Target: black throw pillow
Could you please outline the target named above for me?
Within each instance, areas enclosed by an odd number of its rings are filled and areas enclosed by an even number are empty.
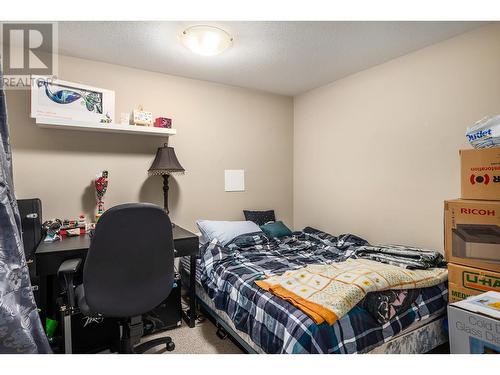
[[[274,210],[260,211],[255,211],[243,210],[244,216],[245,216],[245,220],[254,222],[255,223],[260,226],[266,224],[266,223],[271,221],[275,222],[275,214]]]

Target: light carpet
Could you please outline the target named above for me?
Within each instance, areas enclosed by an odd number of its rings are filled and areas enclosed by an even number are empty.
[[[170,336],[175,344],[175,350],[171,352],[166,351],[164,347],[160,346],[151,349],[148,353],[177,354],[243,354],[242,350],[228,338],[224,340],[220,339],[216,334],[217,329],[213,323],[207,319],[202,322],[198,322],[194,328],[190,328],[184,321],[181,327],[144,337],[141,342],[165,336]]]

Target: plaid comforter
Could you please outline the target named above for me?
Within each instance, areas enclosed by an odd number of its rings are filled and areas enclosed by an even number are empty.
[[[353,235],[332,236],[326,233],[307,228],[300,232],[295,232],[293,236],[282,239],[269,239],[261,234],[245,235],[238,237],[230,244],[224,247],[215,242],[203,245],[200,250],[201,284],[218,309],[225,311],[233,322],[236,328],[248,334],[255,343],[268,353],[362,353],[368,351],[390,339],[416,321],[425,319],[443,312],[447,302],[447,289],[445,284],[422,289],[410,308],[400,313],[385,324],[381,324],[366,310],[358,306],[332,325],[325,323],[318,325],[301,311],[289,303],[265,291],[256,285],[255,281],[265,276],[278,275],[290,269],[297,269],[309,264],[325,264],[342,261],[352,256],[358,246],[368,245],[366,241]]]

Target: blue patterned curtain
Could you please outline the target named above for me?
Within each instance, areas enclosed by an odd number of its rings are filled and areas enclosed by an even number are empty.
[[[47,353],[51,351],[41,323],[34,300],[23,248],[19,213],[13,187],[11,151],[9,141],[5,96],[3,88],[3,79],[0,71],[0,353]]]

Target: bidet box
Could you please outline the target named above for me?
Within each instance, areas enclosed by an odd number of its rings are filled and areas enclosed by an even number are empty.
[[[460,150],[461,170],[461,198],[466,199],[495,200],[500,200],[500,147],[497,148]]]
[[[500,272],[500,201],[463,200],[459,199],[455,200],[444,201],[444,224],[445,254],[447,262],[493,271]]]
[[[459,302],[453,303],[448,306],[448,314],[450,345],[450,354],[500,354],[500,293],[496,292],[488,292],[467,299]]]

